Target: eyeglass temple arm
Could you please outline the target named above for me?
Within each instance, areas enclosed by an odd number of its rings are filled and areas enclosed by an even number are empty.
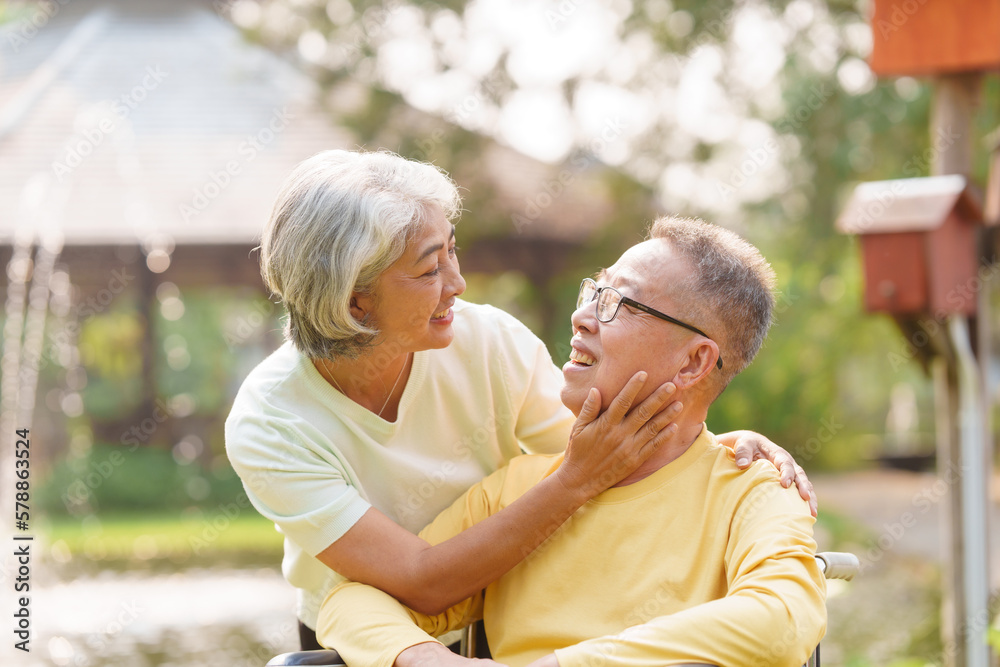
[[[627,297],[621,296],[621,302],[653,315],[689,330],[711,340],[711,337],[699,329],[695,327],[638,302]],[[716,363],[717,368],[721,370],[723,366],[722,358],[720,353]]]

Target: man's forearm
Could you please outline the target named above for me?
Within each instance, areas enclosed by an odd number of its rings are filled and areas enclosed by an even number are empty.
[[[556,656],[553,652],[553,654],[549,654],[530,663],[526,667],[560,667]]]
[[[413,646],[400,653],[397,657],[393,667],[506,667],[501,664],[490,660],[466,658],[456,654],[439,643],[426,643]],[[553,655],[553,662],[552,667],[558,667]]]
[[[556,651],[559,667],[583,667],[597,663],[608,666],[655,667],[677,663],[734,664],[754,664],[758,660],[775,667],[791,667],[803,664],[825,629],[825,613],[821,603],[804,604],[806,600],[799,600],[789,609],[784,606],[789,601],[765,594],[749,594],[722,598],[669,616],[659,617],[611,636],[596,638]]]
[[[365,667],[392,667],[398,656],[409,648],[424,645],[424,652],[439,644],[433,636],[446,631],[448,624],[454,622],[456,627],[462,627],[464,612],[459,610],[451,616],[427,617],[407,609],[389,595],[377,589],[362,584],[347,582],[336,587],[323,603],[318,619],[317,637],[323,645],[336,649],[347,664]]]
[[[438,642],[428,642],[409,647],[401,652],[394,661],[393,667],[436,667],[447,664],[458,664],[453,662],[451,658],[459,658],[462,662],[466,659],[456,655],[449,649]]]

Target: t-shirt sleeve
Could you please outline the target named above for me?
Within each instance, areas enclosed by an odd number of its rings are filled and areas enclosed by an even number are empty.
[[[347,665],[362,667],[392,667],[398,655],[410,647],[427,642],[439,642],[435,637],[449,630],[461,628],[482,616],[482,592],[435,616],[424,615],[409,609],[381,590],[367,585],[346,581],[334,588],[324,602],[319,615],[316,632],[318,640],[325,646],[336,649]]]
[[[575,419],[572,413],[561,401],[561,390],[564,383],[561,371],[556,367],[543,342],[522,324],[511,316],[507,316],[509,320],[504,332],[510,338],[504,356],[505,372],[516,415],[515,433],[523,449],[529,454],[557,454],[565,451],[571,429]]]
[[[434,636],[463,627],[472,621],[482,617],[483,593],[479,593],[436,615],[425,615],[409,609],[385,593],[373,587],[352,582],[344,582],[332,590],[322,605],[317,625],[317,637],[326,645],[335,648],[348,665],[364,665],[370,667],[391,667],[399,654],[409,647],[434,640]],[[550,465],[549,461],[528,461],[518,458],[510,466],[502,468],[475,485],[440,514],[420,532],[420,536],[432,545],[440,544],[500,510],[503,502],[521,494],[539,478],[539,471]]]
[[[287,421],[275,416],[244,412],[231,414],[226,423],[226,447],[230,461],[242,481],[250,502],[263,516],[272,521],[290,538],[309,554],[315,556],[347,532],[371,506],[349,480],[344,462],[339,459],[333,448],[318,446],[316,439],[324,436],[319,433],[304,434],[291,417]]]

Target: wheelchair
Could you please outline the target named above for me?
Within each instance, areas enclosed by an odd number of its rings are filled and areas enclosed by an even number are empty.
[[[347,667],[336,650],[328,650],[290,652],[273,657],[265,667],[294,667],[301,666],[324,667]],[[815,555],[817,562],[826,579],[840,579],[850,581],[860,571],[860,561],[854,554],[841,552],[822,552]],[[476,656],[476,634],[474,626],[469,626],[464,633],[461,645],[461,655],[468,657]],[[817,646],[805,667],[821,667],[819,646]],[[714,667],[710,665],[690,663],[675,667]]]

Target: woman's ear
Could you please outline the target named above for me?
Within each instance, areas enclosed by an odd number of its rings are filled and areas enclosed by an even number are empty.
[[[679,389],[688,389],[695,385],[709,375],[716,367],[716,361],[719,357],[720,352],[716,343],[710,339],[698,337],[701,339],[693,341],[688,349],[688,355],[685,363],[678,371],[673,381]]]
[[[359,322],[364,322],[371,312],[372,308],[372,298],[370,294],[355,291],[352,293],[349,304],[350,312],[353,318]]]

